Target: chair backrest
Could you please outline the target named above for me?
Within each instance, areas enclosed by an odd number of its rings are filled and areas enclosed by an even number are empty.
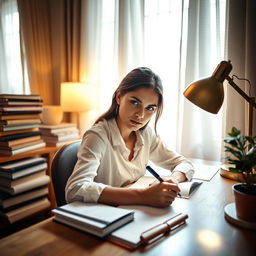
[[[51,169],[52,180],[57,206],[60,206],[66,204],[65,195],[65,187],[68,179],[72,173],[74,167],[77,161],[77,153],[81,143],[81,140],[77,140],[79,141],[74,141],[61,147],[55,154],[53,158]]]

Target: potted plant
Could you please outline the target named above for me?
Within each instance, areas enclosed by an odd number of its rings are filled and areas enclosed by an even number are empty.
[[[233,167],[229,167],[229,171],[235,173],[240,174],[241,179],[238,181],[241,182],[232,186],[234,192],[236,209],[237,217],[243,220],[251,222],[256,222],[256,184],[254,183],[256,175],[256,136],[242,136],[240,130],[234,127],[233,127],[228,137],[224,138],[224,142],[228,145],[225,146],[225,151],[230,153],[226,158],[227,162]]]

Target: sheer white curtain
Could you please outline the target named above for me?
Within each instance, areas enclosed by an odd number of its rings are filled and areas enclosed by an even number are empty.
[[[83,79],[88,79],[94,73],[96,83],[102,94],[100,100],[100,111],[106,110],[110,103],[112,94],[121,78],[132,69],[141,66],[149,66],[163,79],[165,104],[164,111],[159,123],[158,132],[168,145],[188,157],[195,157],[213,160],[220,160],[221,134],[221,114],[214,116],[194,106],[185,100],[182,93],[186,85],[193,80],[211,74],[219,61],[223,59],[225,10],[225,0],[130,0],[100,0],[98,1],[84,1],[92,7],[86,7],[81,19],[88,19],[88,15],[84,18],[85,13],[89,11],[91,16],[91,35],[86,32],[82,46],[88,54],[94,54],[93,58],[88,57],[83,60],[87,63],[86,71],[91,70]],[[88,42],[92,47],[88,51]]]
[[[201,0],[192,0],[189,2],[188,23],[187,52],[185,60],[184,84],[179,84],[182,89],[191,82],[205,76],[210,76],[219,62],[224,59],[225,12],[225,1]],[[180,128],[178,132],[179,144],[179,151],[186,156],[212,160],[220,160],[221,156],[222,136],[222,111],[217,115],[211,114],[202,110],[185,99],[184,104],[180,109]]]
[[[99,104],[96,116],[105,111],[110,106],[112,95],[114,91],[125,74],[134,68],[143,65],[143,42],[144,2],[143,0],[96,0],[84,0],[82,3],[82,13],[81,48],[81,52],[82,56],[80,66],[80,81],[85,81],[94,84],[99,90],[99,96],[98,100]]]
[[[0,0],[0,93],[30,93],[25,67],[25,65],[22,69],[21,54],[20,45],[19,22],[19,16],[17,8],[17,4],[16,0]]]
[[[159,121],[158,130],[159,134],[172,149],[177,149],[177,135],[179,130],[178,123],[180,115],[179,110],[181,90],[180,85],[180,78],[181,60],[185,55],[186,49],[188,4],[189,0],[181,1],[170,0],[164,1],[145,0],[145,32],[144,47],[145,65],[153,69],[162,79],[164,90],[164,108],[162,116]]]

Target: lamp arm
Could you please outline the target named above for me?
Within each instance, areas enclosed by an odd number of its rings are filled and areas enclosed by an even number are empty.
[[[247,101],[252,107],[256,108],[255,98],[253,97],[248,96],[243,90],[238,87],[230,76],[227,76],[226,78],[231,86]]]
[[[227,76],[226,78],[231,86],[249,103],[249,118],[248,131],[248,135],[251,136],[252,136],[253,130],[253,107],[256,108],[255,98],[253,97],[248,96],[243,90],[238,87],[230,76]]]

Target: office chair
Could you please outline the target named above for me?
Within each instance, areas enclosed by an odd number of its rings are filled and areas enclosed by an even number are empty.
[[[81,143],[81,140],[77,140],[64,145],[56,152],[53,158],[51,169],[52,181],[56,200],[57,206],[61,206],[65,204],[66,204],[65,195],[65,188],[67,181],[69,177],[72,173],[74,167],[77,161],[77,153]]]

